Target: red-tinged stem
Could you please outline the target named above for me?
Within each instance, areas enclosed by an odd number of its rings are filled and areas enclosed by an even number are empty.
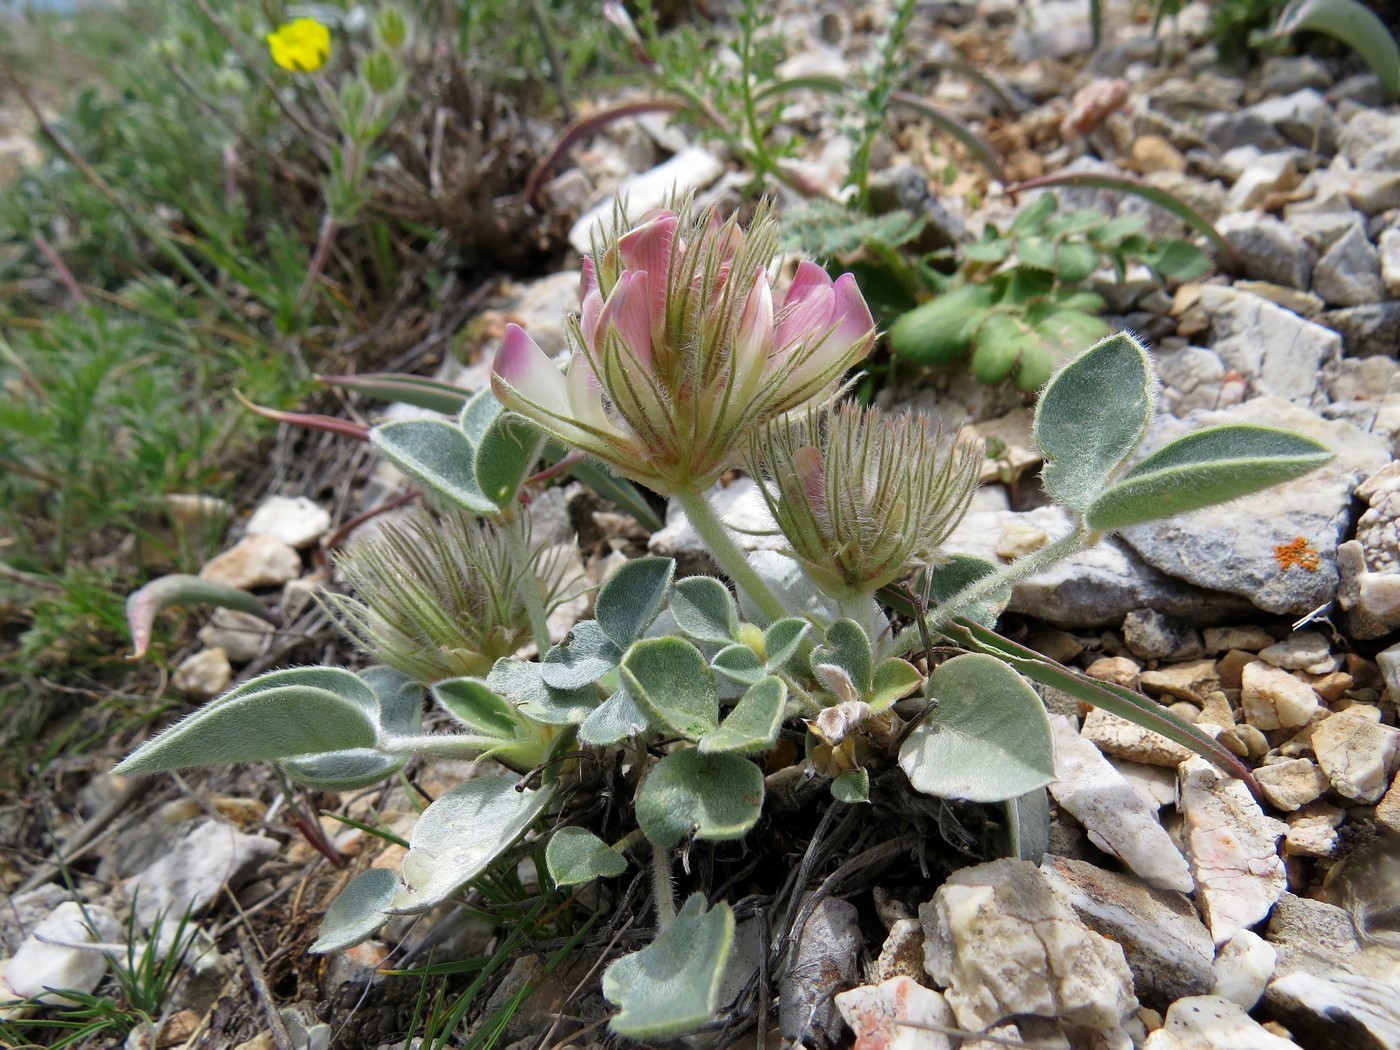
[[[529,175],[523,192],[526,202],[537,208],[537,198],[541,185],[566,153],[579,141],[590,136],[609,124],[626,117],[653,112],[674,112],[685,107],[685,101],[672,98],[659,98],[624,103],[603,109],[576,120],[566,128]]]
[[[403,494],[369,509],[349,519],[325,541],[316,556],[318,561],[323,564],[328,554],[337,549],[356,528],[375,517],[409,503],[419,498],[423,494],[418,490],[411,490]]]
[[[368,441],[370,430],[368,425],[330,416],[316,414],[287,412],[256,405],[236,392],[234,392],[244,407],[266,418],[282,423],[318,430],[361,441]]]

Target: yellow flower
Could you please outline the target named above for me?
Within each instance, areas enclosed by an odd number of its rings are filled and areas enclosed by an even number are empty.
[[[331,42],[328,28],[313,18],[299,18],[281,25],[267,36],[272,58],[277,65],[289,71],[306,73],[318,71],[329,57]]]

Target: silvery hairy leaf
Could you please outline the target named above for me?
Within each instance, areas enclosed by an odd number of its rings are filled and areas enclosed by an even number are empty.
[[[764,793],[764,774],[755,763],[733,754],[704,754],[692,748],[668,753],[650,772],[637,795],[636,806],[637,821],[650,843],[666,849],[692,835],[704,841],[720,841],[740,838],[752,828],[760,815]]]
[[[501,508],[481,490],[474,472],[475,447],[459,426],[451,421],[432,419],[411,419],[380,424],[370,431],[370,441],[386,455],[399,469],[445,501],[477,514],[495,514]]]
[[[418,912],[442,902],[483,873],[504,851],[523,835],[553,797],[554,782],[547,782],[536,790],[517,790],[521,778],[511,775],[478,777],[464,782],[432,802],[422,814],[411,833],[410,848],[402,862],[401,884],[390,903],[391,912]]]
[[[935,667],[927,679],[926,694],[938,703],[900,748],[899,763],[915,789],[934,796],[982,802],[997,802],[1023,795],[1050,782],[1055,777],[1053,745],[1049,721],[1040,698],[1017,672],[992,656],[974,653],[957,656]]]
[[[644,557],[631,560],[619,568],[600,588],[595,601],[595,619],[603,633],[618,647],[624,649],[641,636],[656,618],[666,603],[675,570],[675,560],[659,557]]]
[[[278,763],[289,778],[300,785],[324,790],[347,791],[369,786],[395,773],[407,763],[409,756],[387,754],[373,748],[357,748],[285,759]],[[419,730],[422,713],[422,685],[390,667],[376,666],[360,672],[358,676],[372,691],[377,701],[376,720],[382,735],[411,735]]]
[[[460,427],[474,446],[472,470],[476,486],[497,508],[504,509],[512,503],[540,455],[545,436],[520,416],[508,412],[487,387],[471,397],[461,411]]]
[[[738,630],[738,611],[732,595],[721,581],[712,577],[694,576],[677,582],[671,594],[669,608],[680,630],[697,641],[715,644],[724,644],[734,640]]]
[[[551,878],[558,887],[587,883],[597,878],[615,877],[626,871],[627,863],[623,855],[583,827],[567,826],[555,831],[546,848],[545,861]]]
[[[603,995],[622,1009],[609,1023],[616,1034],[633,1040],[649,1040],[685,1034],[711,1021],[717,1008],[720,989],[734,937],[734,917],[728,905],[722,902],[707,911],[703,894],[690,895],[673,921],[647,947],[616,960],[603,972]]]
[[[770,675],[760,680],[746,691],[718,728],[704,735],[697,746],[702,753],[720,753],[750,754],[770,750],[774,744],[781,725],[784,706],[787,698],[787,687],[781,679]]]
[[[116,773],[131,774],[273,759],[375,746],[378,739],[378,699],[368,685],[349,670],[317,667],[273,672],[255,679],[213,701],[149,741],[116,767]]]
[[[621,676],[629,692],[655,722],[694,741],[717,728],[719,715],[718,696],[713,675],[702,653],[691,642],[673,636],[639,641],[629,648],[621,664]]]
[[[541,663],[504,658],[497,661],[485,681],[491,688],[514,704],[522,713],[537,721],[552,725],[574,725],[583,722],[599,705],[598,691],[590,684],[577,689],[557,689],[544,682]]]
[[[1131,336],[1121,332],[1099,342],[1069,362],[1051,378],[1039,396],[1033,430],[1034,438],[1046,461],[1041,477],[1047,492],[1060,503],[1081,513],[1087,509],[1115,472],[1140,444],[1152,419],[1154,380],[1149,359],[1143,347]]]
[[[829,665],[839,669],[855,690],[855,696],[840,699],[862,699],[869,693],[872,681],[874,657],[869,639],[860,625],[849,619],[839,619],[828,627],[825,634],[825,644],[814,647],[810,659],[813,669],[819,672],[822,665]]]
[[[1305,475],[1332,458],[1333,453],[1319,442],[1294,432],[1248,424],[1235,424],[1198,430],[1171,442],[1144,458],[1092,502],[1085,519],[1091,528],[1109,530],[1189,512],[1244,496]]]
[[[347,949],[369,938],[387,922],[390,916],[386,911],[398,887],[398,875],[386,868],[372,868],[363,872],[348,883],[327,910],[323,918],[318,938],[307,950],[315,954],[323,954]]]

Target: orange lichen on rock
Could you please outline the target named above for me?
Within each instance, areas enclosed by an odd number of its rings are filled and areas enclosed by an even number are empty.
[[[1316,572],[1320,564],[1320,553],[1309,544],[1305,538],[1300,536],[1288,543],[1276,546],[1274,550],[1274,556],[1282,571],[1287,571],[1295,566],[1309,572]]]

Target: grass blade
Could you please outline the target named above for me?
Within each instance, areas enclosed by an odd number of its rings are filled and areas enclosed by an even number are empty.
[[[368,397],[389,402],[403,402],[414,406],[455,416],[459,414],[472,392],[448,383],[403,373],[368,373],[359,375],[318,375],[314,378],[321,383],[356,392]]]
[[[1308,30],[1324,33],[1342,41],[1358,53],[1379,79],[1386,101],[1393,102],[1400,97],[1400,50],[1393,35],[1382,20],[1372,11],[1356,0],[1294,0],[1281,13],[1270,35],[1277,38]]]
[[[995,179],[1003,183],[1007,181],[999,158],[989,145],[960,119],[911,93],[898,91],[892,93],[890,103],[915,111],[928,119],[942,130],[954,138],[988,169]]]

